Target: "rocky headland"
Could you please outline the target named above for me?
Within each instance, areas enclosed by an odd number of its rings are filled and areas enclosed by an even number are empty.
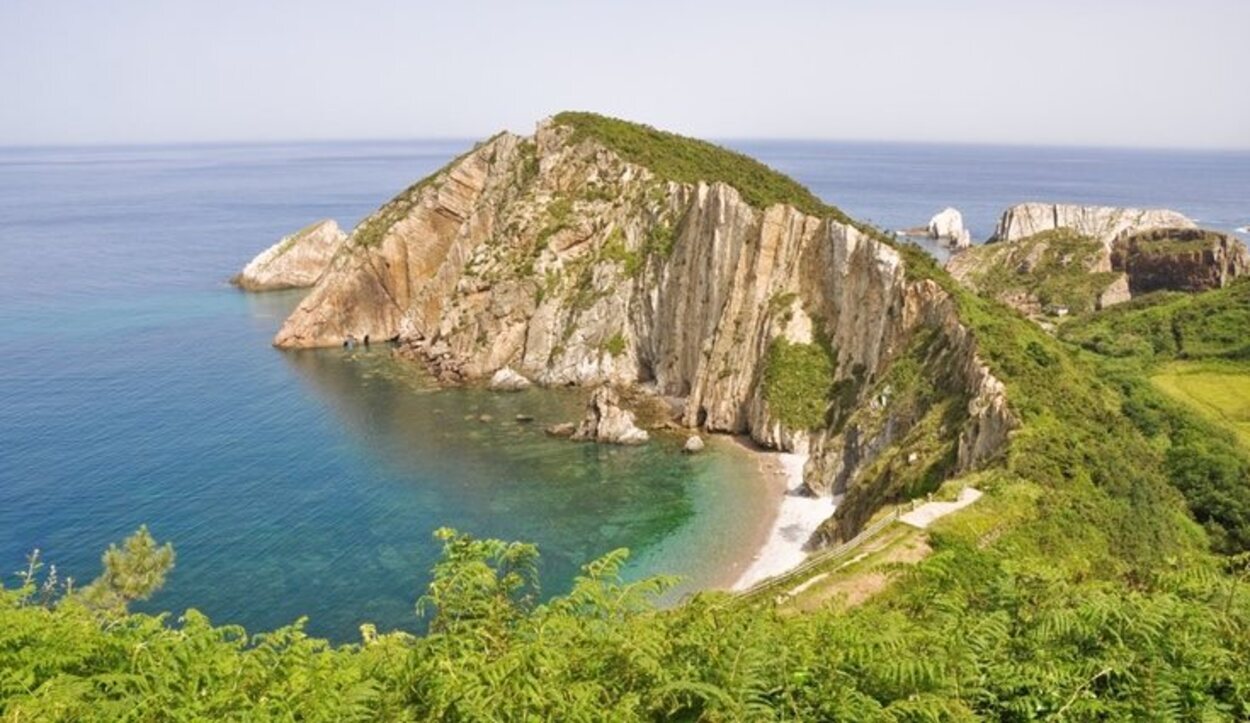
[[[750,159],[705,143],[590,114],[566,113],[540,123],[532,137],[499,133],[395,197],[356,227],[314,287],[278,332],[273,343],[284,348],[338,346],[347,338],[394,339],[401,355],[427,365],[444,383],[490,378],[504,368],[539,385],[614,386],[674,401],[680,426],[748,436],[766,448],[809,455],[802,474],[807,494],[846,496],[815,542],[829,542],[852,535],[877,507],[906,495],[920,480],[939,480],[972,468],[1001,451],[1015,422],[1001,384],[987,370],[948,293],[878,231],[855,223],[797,184]],[[581,426],[550,431],[582,438],[639,437],[614,411],[617,405],[601,390]]]

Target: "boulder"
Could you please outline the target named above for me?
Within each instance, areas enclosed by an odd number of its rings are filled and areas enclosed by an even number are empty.
[[[525,377],[509,367],[504,367],[495,372],[489,383],[489,389],[496,391],[518,391],[526,389],[531,386],[531,382]]]
[[[283,238],[251,260],[239,274],[231,279],[232,283],[248,291],[262,291],[311,287],[326,273],[331,261],[340,249],[347,237],[334,220],[322,220]]]
[[[620,407],[620,400],[616,391],[610,385],[603,385],[596,389],[588,402],[585,415],[572,436],[573,440],[620,444],[640,444],[649,440],[649,434],[637,426],[632,413]]]
[[[684,445],[682,451],[688,454],[695,454],[703,451],[705,447],[705,443],[698,434],[688,437]]]

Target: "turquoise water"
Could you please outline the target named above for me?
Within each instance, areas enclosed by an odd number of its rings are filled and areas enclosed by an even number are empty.
[[[580,563],[622,545],[636,550],[632,575],[662,572],[686,575],[687,590],[714,582],[748,545],[766,498],[750,457],[728,443],[696,458],[680,456],[673,437],[634,450],[547,440],[542,425],[576,417],[581,398],[569,390],[496,396],[479,390],[437,391],[411,366],[393,362],[385,350],[278,352],[268,342],[299,294],[244,295],[224,283],[247,259],[285,233],[327,216],[348,227],[394,193],[464,149],[465,142],[412,142],[0,150],[0,571],[17,570],[29,549],[38,547],[65,574],[86,580],[96,573],[101,550],[143,523],[179,549],[177,569],[148,609],[200,608],[215,620],[265,630],[308,614],[313,633],[350,641],[363,621],[417,630],[413,606],[438,551],[430,532],[446,524],[477,534],[538,542],[544,554],[544,591],[562,591]],[[1221,228],[1250,223],[1250,156],[855,144],[742,143],[738,146],[791,173],[849,211],[894,228],[913,225],[948,204],[962,208],[977,234],[984,236],[1001,206],[1025,197],[1171,206]],[[538,417],[532,425],[515,422],[518,412]]]
[[[686,590],[718,582],[741,551],[762,491],[752,459],[729,444],[696,459],[679,454],[677,438],[661,438],[647,447],[622,449],[547,439],[542,425],[576,419],[583,403],[577,392],[531,391],[506,396],[478,390],[436,391],[418,368],[392,359],[387,350],[279,352],[268,342],[300,293],[244,294],[223,282],[242,262],[284,232],[324,215],[352,223],[399,187],[441,165],[460,146],[423,142],[378,148],[372,145],[7,151],[0,155],[0,550],[0,571],[17,570],[25,553],[36,546],[61,572],[85,581],[96,574],[101,550],[142,523],[177,546],[178,564],[165,590],[143,607],[153,610],[199,608],[216,620],[266,630],[308,614],[310,631],[339,640],[352,640],[361,622],[417,629],[413,607],[439,550],[430,533],[440,526],[540,544],[544,592],[562,591],[580,564],[621,546],[636,551],[630,575],[664,572],[686,576]],[[521,413],[537,417],[531,424],[514,421]]]

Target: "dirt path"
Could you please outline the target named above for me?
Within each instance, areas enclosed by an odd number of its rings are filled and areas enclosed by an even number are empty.
[[[900,517],[900,521],[918,529],[925,529],[934,521],[946,515],[961,509],[973,503],[982,496],[982,492],[970,487],[965,487],[955,502],[930,502],[922,505]]]

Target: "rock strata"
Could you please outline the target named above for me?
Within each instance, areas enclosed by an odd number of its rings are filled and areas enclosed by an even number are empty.
[[[232,283],[248,291],[262,291],[311,287],[324,275],[334,257],[342,246],[347,237],[334,220],[322,220],[285,237],[258,255],[244,267],[240,273],[231,279]]]
[[[1166,209],[1143,209],[1031,202],[1014,205],[1004,211],[988,243],[1011,242],[1026,238],[1042,232],[1057,229],[1069,229],[1081,235],[1096,239],[1108,247],[1117,239],[1142,231],[1158,228],[1196,228],[1194,222],[1178,212]]]
[[[649,440],[649,434],[635,425],[634,414],[620,407],[620,399],[616,391],[607,384],[596,389],[588,403],[585,415],[572,436],[573,440],[628,445],[641,444]]]

